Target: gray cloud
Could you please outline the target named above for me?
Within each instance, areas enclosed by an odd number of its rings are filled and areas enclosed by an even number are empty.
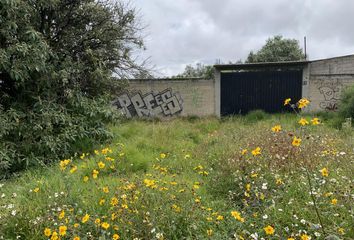
[[[151,61],[164,76],[182,72],[186,64],[201,62],[207,64],[213,64],[217,58],[225,62],[245,59],[250,51],[259,49],[265,42],[266,38],[279,34],[285,37],[298,39],[302,46],[303,36],[307,35],[308,43],[308,52],[311,59],[316,59],[350,54],[354,54],[354,31],[352,31],[354,20],[352,12],[354,8],[354,0],[294,0],[290,1],[280,0],[250,0],[246,1],[236,0],[180,0],[176,1],[170,0],[133,0],[134,5],[141,11],[143,21],[147,24],[146,32],[147,36],[145,40],[147,49],[142,55],[151,57]]]

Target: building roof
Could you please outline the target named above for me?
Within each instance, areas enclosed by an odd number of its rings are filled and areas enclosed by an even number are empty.
[[[303,67],[309,63],[311,62],[309,61],[287,61],[283,62],[266,62],[254,63],[234,64],[218,64],[214,65],[215,69],[222,71],[223,70],[246,70],[251,69],[268,68],[272,68],[277,67],[281,68],[284,67]]]

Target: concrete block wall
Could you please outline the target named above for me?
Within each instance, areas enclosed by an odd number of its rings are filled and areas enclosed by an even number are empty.
[[[128,92],[120,94],[117,100],[121,99],[115,103],[126,114],[127,110],[133,116],[137,115],[136,109],[143,109],[140,111],[139,117],[144,116],[189,116],[193,115],[198,116],[209,116],[215,114],[215,106],[214,79],[210,80],[195,78],[191,79],[135,79],[129,80]],[[126,109],[120,105],[125,105],[129,105]]]
[[[308,65],[307,74],[308,79],[309,79],[307,87],[303,87],[303,96],[309,98],[311,101],[311,106],[306,110],[314,112],[319,111],[337,111],[341,95],[346,88],[354,84],[354,55],[349,56],[339,57],[315,61],[313,61]]]
[[[187,79],[133,79],[129,81],[129,87],[127,92],[121,93],[113,104],[119,109],[128,117],[139,116],[137,117],[166,116],[189,116],[193,115],[200,116],[220,116],[220,71],[215,70],[215,79],[209,80],[197,78]],[[308,112],[329,111],[337,111],[341,95],[345,89],[354,84],[354,55],[346,56],[314,61],[308,63],[304,66],[302,82],[302,96],[308,98],[311,102],[310,106],[304,110]]]

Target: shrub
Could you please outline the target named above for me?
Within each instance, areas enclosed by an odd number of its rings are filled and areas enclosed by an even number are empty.
[[[144,47],[134,7],[121,1],[88,1],[84,0],[70,1],[11,0],[0,2],[0,125],[0,173],[10,173],[30,166],[49,163],[58,158],[68,156],[83,147],[85,149],[110,136],[104,125],[114,118],[114,113],[107,107],[111,96],[125,86],[122,79],[147,72],[132,57],[132,51]]]
[[[352,86],[345,91],[342,96],[341,101],[339,108],[339,116],[343,118],[352,118],[352,122],[354,119],[354,86]]]
[[[262,110],[252,110],[254,111],[250,111],[246,116],[246,120],[249,122],[256,122],[262,120],[263,120],[269,116],[269,115]]]
[[[54,102],[42,101],[36,103],[31,111],[26,112],[16,109],[11,109],[0,112],[0,123],[2,127],[0,133],[0,174],[6,177],[5,173],[9,173],[33,166],[48,164],[61,158],[69,157],[78,151],[86,151],[92,147],[99,141],[103,141],[111,138],[111,133],[106,129],[105,124],[113,121],[116,117],[115,112],[107,106],[106,101],[102,99],[93,100],[77,95],[74,101],[72,99],[66,107]]]

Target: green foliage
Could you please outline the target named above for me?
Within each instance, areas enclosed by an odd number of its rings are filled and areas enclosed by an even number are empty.
[[[184,72],[174,77],[179,78],[203,78],[210,79],[214,78],[214,70],[213,66],[209,65],[204,65],[200,63],[197,63],[195,66],[191,65],[187,65],[185,68]]]
[[[278,35],[268,39],[263,47],[258,51],[256,53],[250,52],[246,61],[246,63],[267,62],[272,62],[293,61],[298,61],[306,59],[304,55],[298,41],[294,39],[285,39],[281,36]]]
[[[65,1],[49,0],[7,0],[0,2],[0,125],[0,173],[16,171],[32,165],[47,163],[71,154],[84,146],[88,147],[97,141],[106,139],[110,135],[104,125],[115,118],[113,111],[107,108],[111,95],[125,86],[123,78],[146,72],[143,66],[135,62],[132,53],[135,49],[143,48],[142,38],[139,33],[140,28],[135,9],[121,1],[69,0]]]
[[[26,171],[19,178],[0,181],[0,216],[0,239],[49,239],[44,234],[45,227],[58,232],[59,226],[67,225],[67,234],[60,239],[73,239],[76,235],[85,240],[89,234],[93,239],[111,239],[114,233],[119,234],[121,239],[163,239],[195,239],[229,239],[241,236],[245,239],[251,239],[257,234],[258,238],[271,239],[293,238],[300,239],[305,232],[313,239],[324,239],[329,235],[338,235],[343,239],[352,239],[354,235],[352,220],[352,200],[351,196],[353,164],[353,132],[347,135],[328,127],[326,123],[315,126],[299,127],[297,115],[271,115],[266,119],[251,125],[247,124],[245,117],[231,118],[222,122],[218,119],[199,119],[191,122],[186,119],[158,122],[130,121],[111,128],[115,136],[110,146],[102,146],[96,150],[106,149],[106,153],[100,151],[84,156],[74,157],[64,170],[60,170],[59,163],[44,169],[33,169]],[[291,146],[292,134],[303,134],[300,149]],[[326,234],[321,231],[315,207],[320,211]],[[274,235],[266,235],[263,228],[269,225],[275,229]],[[97,218],[111,226],[106,230],[94,222]],[[276,124],[282,125],[282,132],[274,133],[270,128]],[[230,214],[237,210],[245,222],[238,221]],[[261,146],[261,155],[253,156],[251,150]],[[92,178],[93,169],[100,170],[97,179]],[[312,189],[306,177],[306,169],[310,172]],[[320,173],[323,168],[329,169],[327,178]],[[113,196],[120,201],[115,207],[111,203]],[[145,180],[154,181],[155,187],[147,186]],[[89,215],[89,220],[83,224],[82,219],[85,214]],[[199,136],[199,143],[186,136]],[[58,217],[63,209],[66,213],[64,218]],[[310,188],[316,201],[316,207],[311,197]],[[106,164],[102,169],[98,167],[99,162]],[[243,149],[249,150],[245,155],[240,154]],[[108,187],[109,192],[103,193],[103,187]],[[208,237],[208,230],[213,230],[212,234]],[[330,203],[337,198],[337,204]],[[106,201],[99,205],[101,199]]]
[[[247,122],[252,122],[252,123],[266,119],[268,116],[269,118],[269,114],[268,114],[262,110],[255,110],[251,111],[247,114],[245,119],[246,119]]]
[[[78,95],[73,99],[71,99],[65,107],[57,103],[46,101],[38,101],[29,112],[24,112],[12,109],[6,111],[1,113],[2,119],[0,121],[4,127],[0,134],[0,144],[1,148],[0,153],[1,158],[0,165],[0,174],[21,170],[26,167],[47,164],[62,158],[68,157],[79,151],[85,151],[93,147],[96,142],[103,141],[108,139],[113,135],[106,129],[105,124],[116,119],[114,110],[108,107],[103,99],[94,100]]]
[[[346,118],[352,118],[353,123],[354,121],[354,86],[352,86],[349,88],[344,92],[342,97],[341,100],[339,108],[339,114],[343,119]]]

